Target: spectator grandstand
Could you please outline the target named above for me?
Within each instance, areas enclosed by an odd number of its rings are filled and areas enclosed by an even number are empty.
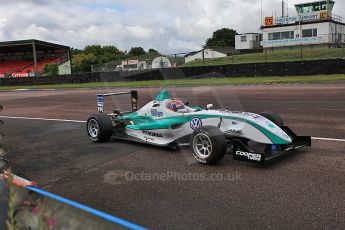
[[[14,41],[0,42],[0,77],[23,77],[38,76],[43,74],[44,66],[47,64],[57,64],[59,68],[59,74],[71,74],[70,47],[46,42],[37,40],[21,40],[19,41]]]

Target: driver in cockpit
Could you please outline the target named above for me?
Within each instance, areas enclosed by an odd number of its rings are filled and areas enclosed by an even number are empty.
[[[183,100],[175,99],[170,101],[169,101],[167,105],[167,108],[172,111],[174,112],[185,113],[185,109],[186,110],[183,102],[181,101]]]

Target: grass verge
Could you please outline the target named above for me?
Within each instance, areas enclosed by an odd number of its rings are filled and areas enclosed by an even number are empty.
[[[179,86],[196,86],[219,85],[236,85],[259,84],[291,83],[317,83],[333,81],[341,81],[345,80],[345,75],[316,75],[314,76],[299,76],[277,77],[248,77],[226,78],[191,79],[167,80],[136,81],[138,82],[99,82],[95,83],[73,84],[48,85],[28,86],[0,86],[0,90],[30,89],[62,89],[95,88],[117,88],[126,87],[130,88],[137,87],[156,87]]]
[[[272,62],[286,62],[301,61],[301,52],[300,48],[295,50],[280,50],[272,52],[268,52],[266,56],[265,53],[259,53],[249,54],[237,55],[221,58],[209,59],[205,59],[204,62],[201,60],[199,60],[184,64],[183,66],[187,67],[206,66],[224,65],[233,64],[257,63]],[[315,60],[326,59],[345,58],[345,49],[339,48],[312,48],[304,47],[302,51],[303,61]]]

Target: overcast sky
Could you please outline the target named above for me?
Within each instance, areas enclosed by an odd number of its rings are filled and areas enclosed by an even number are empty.
[[[76,48],[81,48],[89,44],[115,45],[122,50],[127,50],[134,46],[140,46],[146,49],[154,48],[165,54],[170,54],[198,50],[216,29],[224,27],[233,28],[240,33],[249,32],[258,32],[260,24],[260,0],[130,0],[103,0],[99,1],[81,0],[0,0],[0,41],[27,39],[39,39],[70,46]],[[277,14],[281,14],[281,0],[263,0],[264,15],[271,15],[276,10]],[[337,0],[334,12],[341,15],[345,8],[345,1]],[[297,2],[307,2],[302,0],[289,0],[290,13],[294,13],[293,4]]]

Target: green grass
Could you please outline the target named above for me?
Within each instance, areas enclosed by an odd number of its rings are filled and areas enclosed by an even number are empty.
[[[194,79],[168,80],[136,81],[138,82],[107,82],[101,83],[99,82],[95,83],[73,84],[50,85],[30,86],[1,86],[0,90],[29,89],[57,89],[100,88],[117,88],[126,87],[130,88],[139,87],[156,87],[179,86],[198,86],[221,85],[235,85],[258,84],[264,84],[287,83],[317,83],[333,81],[341,81],[345,80],[345,75],[316,75],[314,76],[300,76],[278,77],[249,77],[227,78]]]
[[[204,63],[200,60],[188,63],[182,66],[188,67],[201,66],[225,65],[230,64],[256,63],[262,63],[266,62],[265,53],[256,53],[252,54],[234,55],[233,59],[230,55],[230,57],[211,59],[206,59]],[[315,48],[311,49],[310,47],[303,47],[303,61],[312,60],[326,59],[345,58],[345,49],[339,48]],[[267,62],[284,62],[301,61],[301,53],[300,48],[296,50],[291,50],[268,52],[267,55]]]

